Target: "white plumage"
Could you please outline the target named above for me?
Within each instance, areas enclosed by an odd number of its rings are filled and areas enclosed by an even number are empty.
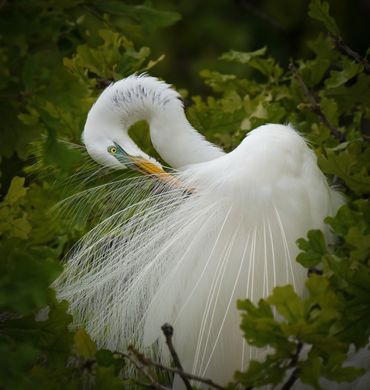
[[[306,270],[295,261],[297,253],[296,240],[305,235],[309,229],[322,229],[330,241],[330,233],[322,220],[328,215],[333,215],[341,203],[341,196],[329,187],[325,178],[317,166],[316,158],[302,137],[290,126],[268,124],[251,131],[235,150],[227,154],[205,140],[187,121],[178,94],[166,84],[148,76],[131,76],[112,85],[103,92],[89,113],[83,135],[83,140],[90,155],[105,166],[123,167],[122,162],[106,150],[115,143],[130,155],[144,158],[160,168],[159,163],[141,151],[128,135],[129,126],[139,120],[148,120],[153,145],[164,160],[176,169],[172,185],[160,180],[160,175],[146,176],[113,183],[79,194],[77,198],[108,204],[101,222],[77,244],[69,259],[64,273],[55,285],[59,297],[68,300],[77,323],[83,323],[99,346],[121,351],[132,342],[140,349],[150,348],[157,340],[156,348],[165,362],[168,358],[160,328],[167,321],[175,327],[174,343],[185,370],[225,383],[230,380],[235,370],[245,368],[251,358],[258,357],[257,351],[244,343],[239,327],[240,317],[236,307],[236,299],[250,298],[255,301],[268,295],[275,286],[291,283],[299,293],[303,292]]]

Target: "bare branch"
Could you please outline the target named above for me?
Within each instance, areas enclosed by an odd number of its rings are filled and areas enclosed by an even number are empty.
[[[170,352],[175,365],[179,371],[179,375],[183,381],[187,389],[187,390],[191,390],[193,388],[192,387],[188,379],[183,373],[183,368],[181,364],[180,360],[174,347],[172,341],[173,331],[174,333],[173,328],[170,324],[166,323],[161,327],[161,328],[166,340],[166,343]]]
[[[294,384],[298,378],[299,370],[298,368],[295,368],[292,373],[288,379],[281,388],[281,390],[287,390],[291,389]]]
[[[317,115],[322,123],[323,123],[340,142],[344,142],[344,136],[327,118],[323,112],[321,108],[319,103],[314,95],[309,89],[303,80],[297,69],[291,61],[288,67],[297,81],[309,104],[311,111]]]
[[[297,366],[298,361],[300,353],[302,349],[303,345],[300,341],[297,345],[296,351],[292,357],[292,358],[289,365],[291,367],[295,367],[292,372],[288,379],[284,384],[281,389],[282,390],[290,390],[298,378],[299,376],[299,369]]]
[[[142,365],[129,353],[114,352],[114,354],[127,359],[135,366],[137,370],[143,374],[147,379],[149,382],[149,384],[146,384],[140,383],[141,386],[144,386],[152,389],[159,390],[171,390],[171,389],[165,386],[164,386],[157,382],[155,380],[150,374],[147,369],[147,365]]]
[[[334,36],[332,35],[331,37],[334,44],[337,49],[342,53],[353,59],[357,62],[363,65],[366,72],[370,73],[370,64],[367,59],[363,57],[359,54],[350,48],[343,40],[340,36]]]
[[[149,366],[155,367],[161,370],[175,374],[181,375],[185,376],[188,380],[191,380],[206,384],[219,390],[225,390],[225,388],[209,379],[197,376],[184,371],[177,368],[167,367],[160,363],[155,362],[138,351],[132,346],[130,346],[129,349],[142,364]]]

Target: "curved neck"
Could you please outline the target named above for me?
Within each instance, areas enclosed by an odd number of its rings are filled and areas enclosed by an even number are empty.
[[[137,147],[129,137],[127,132],[130,126],[140,120],[145,120],[149,123],[151,140],[156,150],[165,161],[175,168],[180,168],[187,165],[211,160],[221,156],[225,153],[214,145],[205,140],[191,125],[186,118],[178,93],[165,84],[152,77],[144,76],[132,76],[115,83],[106,89],[100,97],[91,111],[89,117],[95,107],[95,118],[104,118],[106,131],[106,135],[111,134],[115,137],[115,142],[120,143],[123,148],[127,145],[131,149]],[[140,155],[145,155],[139,148]]]

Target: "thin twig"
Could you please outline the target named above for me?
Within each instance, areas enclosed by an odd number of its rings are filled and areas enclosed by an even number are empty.
[[[340,36],[335,36],[331,35],[332,40],[336,48],[341,52],[349,57],[353,59],[357,62],[363,65],[366,72],[370,73],[370,64],[367,59],[363,57],[359,54],[350,48],[343,40]]]
[[[165,323],[161,328],[166,340],[167,345],[175,365],[179,371],[179,375],[183,381],[187,389],[187,390],[191,390],[193,388],[192,387],[188,379],[183,373],[183,368],[181,364],[180,360],[174,347],[172,341],[173,332],[174,332],[173,328],[170,324],[166,323]]]
[[[289,364],[290,367],[295,367],[292,372],[288,379],[284,384],[281,389],[282,390],[290,390],[298,378],[299,376],[299,369],[297,366],[298,361],[300,353],[302,349],[303,345],[300,341],[297,345],[296,351],[292,357],[292,358]]]
[[[167,367],[160,363],[155,362],[138,351],[132,346],[128,347],[135,355],[138,360],[143,364],[150,366],[152,366],[171,373],[180,375],[181,374],[188,378],[190,380],[196,381],[213,387],[219,390],[225,390],[224,387],[214,382],[210,379],[204,378],[184,371],[177,368]]]
[[[155,381],[155,380],[150,374],[148,371],[146,366],[138,364],[137,360],[130,355],[132,354],[128,353],[114,352],[115,355],[118,355],[129,360],[148,380],[149,384],[145,385],[148,386],[153,389],[158,390],[170,390],[169,388],[162,385]],[[140,384],[143,385],[145,384]]]
[[[325,115],[322,110],[319,103],[313,93],[309,89],[303,80],[297,69],[291,61],[289,67],[289,68],[293,75],[296,79],[308,102],[311,110],[313,112],[318,116],[320,120],[331,132],[340,142],[344,142],[344,135],[332,124],[330,122]]]
[[[298,378],[299,373],[299,369],[297,368],[295,368],[289,378],[284,384],[281,389],[282,390],[287,390],[291,389],[294,384]]]

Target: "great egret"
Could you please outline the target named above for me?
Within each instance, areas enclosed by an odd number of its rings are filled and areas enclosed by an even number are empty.
[[[257,351],[244,344],[239,326],[240,319],[235,300],[246,297],[255,301],[268,295],[276,285],[292,284],[298,292],[302,292],[307,271],[294,260],[297,254],[296,239],[305,235],[309,229],[322,229],[330,241],[330,233],[323,221],[324,217],[334,214],[342,202],[341,196],[330,187],[317,165],[315,156],[303,138],[290,125],[268,124],[251,131],[237,148],[228,154],[206,140],[187,121],[179,94],[168,85],[152,77],[144,75],[128,77],[109,86],[100,96],[89,112],[83,134],[83,141],[90,156],[104,166],[116,168],[130,167],[145,172],[147,176],[110,183],[95,189],[93,206],[105,204],[105,214],[100,223],[80,241],[70,257],[64,273],[56,284],[59,297],[68,300],[76,321],[84,323],[98,346],[118,350],[133,342],[142,350],[157,342],[156,349],[164,361],[168,358],[160,330],[162,323],[169,322],[175,327],[174,344],[186,370],[224,383],[230,380],[235,370],[244,368],[250,359],[257,356]],[[151,142],[162,158],[176,170],[170,174],[165,172],[160,163],[143,152],[128,135],[129,126],[140,120],[149,122]],[[81,202],[90,197],[92,192],[86,191],[79,195]]]

